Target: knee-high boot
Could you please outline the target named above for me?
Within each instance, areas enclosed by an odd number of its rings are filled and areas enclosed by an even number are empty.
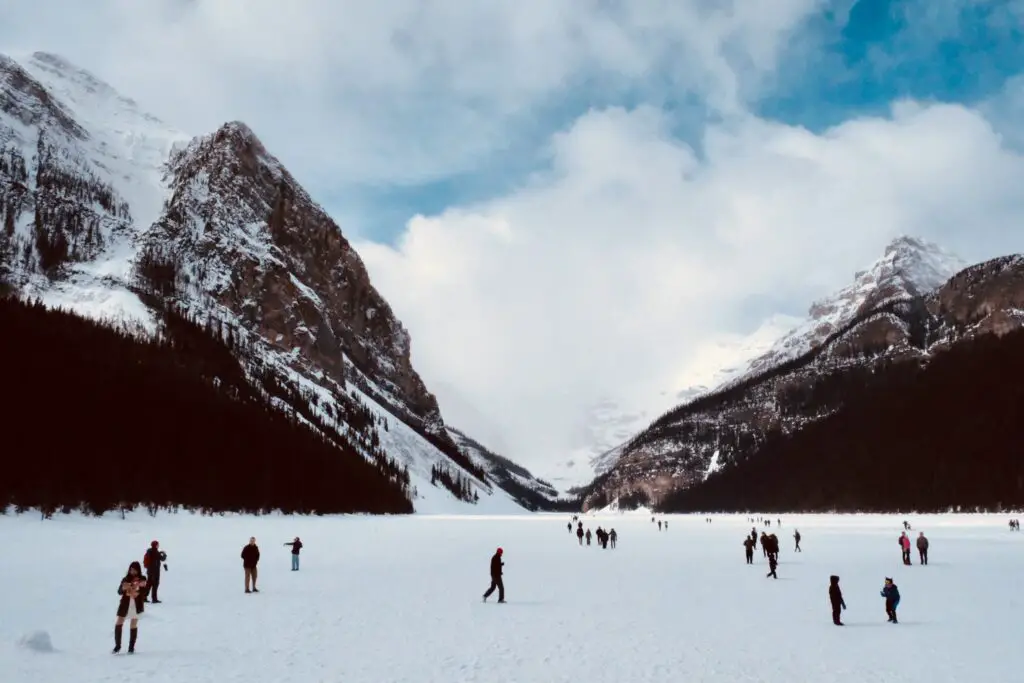
[[[138,628],[130,628],[130,636],[128,652],[130,653],[134,653],[137,639]]]

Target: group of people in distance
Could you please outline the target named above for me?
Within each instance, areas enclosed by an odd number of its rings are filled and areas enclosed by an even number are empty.
[[[608,531],[598,527],[595,533],[592,533],[589,528],[584,531],[583,522],[578,520],[578,525],[576,531],[579,545],[582,546],[585,538],[587,547],[591,545],[592,538],[596,535],[598,545],[606,550],[610,545],[613,550],[616,546],[618,535],[614,528]],[[573,532],[572,522],[577,521],[578,517],[574,516],[567,526],[569,533]]]
[[[118,585],[117,593],[120,597],[116,615],[114,634],[115,644],[112,652],[117,655],[122,649],[123,623],[129,621],[130,630],[127,653],[134,654],[138,635],[138,620],[143,613],[145,603],[159,604],[158,594],[161,572],[167,570],[167,553],[161,550],[158,541],[153,540],[144,555],[142,563],[135,561],[131,562],[125,575]],[[259,592],[256,586],[260,553],[255,537],[251,537],[241,552],[246,594]],[[292,563],[292,571],[299,571],[299,555],[303,545],[298,536],[283,545],[291,547]],[[147,572],[143,576],[143,565]]]

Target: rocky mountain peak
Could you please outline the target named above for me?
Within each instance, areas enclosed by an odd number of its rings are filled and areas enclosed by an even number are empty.
[[[84,140],[88,137],[87,133],[75,120],[72,116],[47,90],[41,83],[10,57],[0,54],[0,113],[5,114],[15,123],[25,127],[44,126],[49,129],[55,128],[73,139]],[[0,124],[0,145],[16,138],[22,139],[28,137],[24,132]]]

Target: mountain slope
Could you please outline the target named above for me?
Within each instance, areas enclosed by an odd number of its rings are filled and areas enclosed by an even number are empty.
[[[951,509],[1009,510],[1024,508],[1024,459],[1018,454],[1024,431],[1021,408],[1024,403],[1024,330],[1016,329],[1003,335],[989,334],[972,337],[935,356],[930,362],[896,363],[883,369],[879,383],[851,390],[842,409],[801,431],[767,440],[748,460],[727,468],[694,487],[667,494],[658,509],[675,512],[716,511],[945,511]]]
[[[0,59],[0,233],[0,275],[23,293],[101,319],[132,319],[151,334],[157,327],[153,307],[169,301],[237,337],[253,359],[246,373],[264,391],[329,430],[337,430],[371,461],[381,448],[408,466],[418,510],[505,510],[518,508],[504,492],[479,499],[473,492],[491,490],[485,471],[459,449],[446,430],[436,401],[411,365],[409,335],[370,282],[362,262],[330,218],[243,123],[229,123],[210,135],[191,138],[158,121],[94,76],[53,55],[38,53],[19,61]],[[437,466],[472,483],[468,491],[452,491],[430,484]]]
[[[663,415],[627,444],[615,466],[591,485],[587,506],[599,506],[620,495],[656,501],[667,493],[702,481],[711,470],[748,458],[770,435],[794,433],[842,408],[845,393],[874,380],[878,368],[890,363],[929,358],[933,354],[985,331],[1003,333],[1021,324],[1020,308],[1024,307],[1024,286],[1017,282],[1023,271],[1017,258],[987,262],[959,272],[934,292],[927,289],[958,262],[951,258],[934,259],[937,247],[902,237],[887,248],[886,255],[867,272],[858,275],[858,285],[812,308],[812,321],[785,338],[766,356],[782,362],[755,364],[760,369]],[[942,268],[916,268],[928,264],[943,263]]]

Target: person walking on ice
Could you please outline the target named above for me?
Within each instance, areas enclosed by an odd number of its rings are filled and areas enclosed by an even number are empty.
[[[588,528],[585,535],[587,547],[591,545],[592,535],[591,531]]]
[[[579,545],[582,546],[583,544],[584,533],[582,523],[580,523],[577,529],[576,535],[577,535]]]
[[[491,558],[490,565],[490,571],[491,583],[489,588],[483,595],[483,601],[486,602],[489,596],[497,589],[499,592],[498,603],[505,603],[503,580],[503,563],[502,558],[503,554],[503,550],[500,546]]]
[[[801,535],[799,530],[795,530],[794,536],[795,544],[795,552],[802,552],[800,545],[801,539]]]
[[[840,626],[844,625],[840,619],[841,610],[845,610],[846,606],[839,584],[840,577],[835,575],[830,576],[829,597],[832,609],[832,618],[834,624]]]
[[[902,553],[902,558],[904,565],[911,565],[910,552],[911,543],[909,538],[905,532],[902,532],[898,540]]]
[[[610,531],[608,536],[612,550],[616,547],[617,537],[617,533],[613,527]]]
[[[747,564],[753,564],[753,551],[756,544],[756,537],[746,536],[743,544],[745,548],[745,555]]]
[[[150,547],[145,551],[143,563],[147,572],[147,587],[145,601],[150,602],[150,595],[152,598],[151,602],[158,605],[161,601],[158,598],[158,590],[160,582],[161,570],[161,566],[166,569],[165,562],[167,558],[167,554],[159,549],[159,541],[153,540]]]
[[[919,552],[920,563],[923,565],[928,565],[928,555],[929,541],[925,536],[923,532],[919,532],[919,536],[916,541],[916,545]]]
[[[776,555],[770,553],[768,556],[770,570],[766,577],[778,578],[776,572],[778,563]]]
[[[897,586],[894,584],[893,579],[886,577],[884,586],[880,594],[885,600],[885,607],[888,618],[888,622],[894,624],[898,623],[896,611],[900,601],[900,594]]]
[[[258,572],[257,567],[260,557],[260,552],[255,537],[251,537],[248,544],[242,548],[241,555],[245,578],[245,592],[246,594],[259,592],[256,586]]]
[[[137,639],[138,619],[144,611],[144,606],[146,591],[146,580],[142,574],[142,568],[139,562],[133,561],[118,586],[117,593],[121,597],[116,613],[116,619],[114,632],[115,644],[112,652],[116,654],[121,651],[124,620],[129,620],[130,634],[128,653],[133,655]]]
[[[291,571],[299,571],[299,563],[300,551],[303,545],[299,537],[295,537],[294,541],[284,543],[285,546],[291,546]]]

